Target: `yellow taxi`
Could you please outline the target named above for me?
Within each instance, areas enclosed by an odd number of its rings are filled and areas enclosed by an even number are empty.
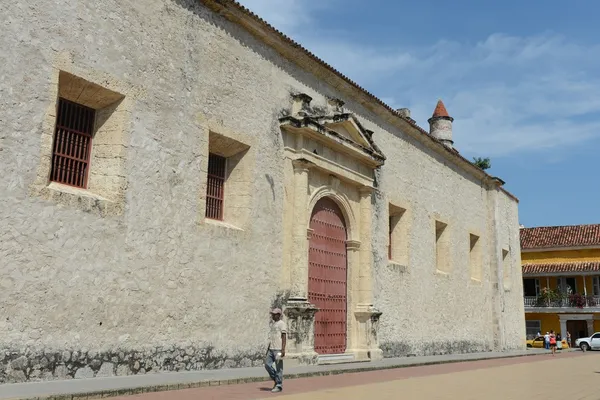
[[[544,348],[545,340],[543,336],[539,336],[534,339],[525,341],[528,348]],[[566,339],[562,339],[561,341],[562,347],[562,349],[565,349],[569,348],[568,343]],[[559,346],[556,348],[560,349],[561,347]]]

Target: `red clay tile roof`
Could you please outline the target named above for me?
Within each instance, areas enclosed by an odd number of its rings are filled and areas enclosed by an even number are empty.
[[[570,247],[591,246],[600,245],[600,224],[592,225],[555,226],[547,227],[525,228],[520,229],[521,250],[532,249],[537,249],[561,247]]]
[[[419,131],[430,140],[439,144],[438,148],[451,153],[456,157],[471,167],[476,168],[486,176],[495,180],[495,178],[473,165],[471,161],[462,156],[456,149],[450,149],[439,140],[431,135],[410,118],[405,117],[374,95],[321,59],[300,44],[289,37],[271,25],[259,16],[235,0],[197,0],[199,1],[226,18],[239,24],[235,17],[226,11],[229,7],[237,9],[260,25],[260,30],[265,31],[269,31],[277,36],[284,42],[293,48],[303,53],[317,64],[327,69],[337,76],[347,84],[366,95],[372,102],[381,106]],[[503,186],[498,189],[517,202],[519,202],[518,198],[508,191]],[[273,42],[267,42],[263,40],[269,46],[276,48]],[[293,62],[299,65],[299,62],[289,58]],[[255,35],[248,27],[243,27]]]
[[[435,117],[449,117],[449,115],[442,100],[438,100],[437,104],[432,116]]]
[[[531,275],[544,274],[572,273],[583,272],[593,272],[600,271],[600,261],[593,261],[591,262],[574,262],[552,263],[528,264],[524,264],[522,267],[522,272],[523,276]]]

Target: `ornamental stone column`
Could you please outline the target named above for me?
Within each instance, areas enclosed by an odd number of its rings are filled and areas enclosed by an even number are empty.
[[[380,315],[381,317],[381,312],[373,307],[372,264],[373,264],[372,251],[372,188],[368,187],[364,187],[360,189],[360,221],[359,225],[360,233],[359,235],[360,239],[359,258],[360,264],[359,270],[358,299],[358,304],[354,314],[357,321],[357,326],[355,332],[357,336],[354,341],[356,358],[363,361],[365,359],[376,360],[383,358],[383,352],[379,347],[378,334],[377,336]]]
[[[372,279],[371,277],[372,273],[372,211],[371,199],[372,189],[369,187],[363,187],[360,190],[360,250],[359,288],[359,300],[358,304],[360,308],[367,308],[373,306]]]
[[[361,242],[357,240],[346,240],[347,258],[347,263],[350,269],[358,267],[358,274],[353,273],[351,269],[348,270],[348,305],[355,308],[360,307],[359,305],[361,300],[360,287],[360,277],[359,279],[361,265],[360,252]],[[348,326],[347,349],[358,351],[361,349],[361,332],[360,334],[361,327],[359,323],[361,319],[356,310],[355,314],[357,319],[349,318],[347,322]]]
[[[308,202],[308,172],[313,163],[304,159],[298,159],[293,161],[294,174],[293,176],[294,196],[293,203],[294,207],[293,216],[292,249],[290,270],[291,274],[291,287],[290,300],[297,301],[306,301],[307,297],[308,283],[308,221],[309,217]]]
[[[288,358],[297,359],[300,363],[313,364],[317,362],[318,356],[314,349],[314,321],[315,313],[319,311],[313,304],[308,303],[308,243],[311,231],[308,227],[309,218],[308,201],[309,197],[308,176],[309,169],[313,164],[309,161],[302,158],[292,161],[294,171],[293,180],[293,223],[290,274],[291,282],[290,295],[284,306],[284,312],[288,321]]]

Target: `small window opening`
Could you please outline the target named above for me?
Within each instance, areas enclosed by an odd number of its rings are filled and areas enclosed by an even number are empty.
[[[58,103],[50,179],[55,182],[81,188],[87,187],[92,141],[95,119],[95,110],[59,97]]]
[[[207,188],[206,205],[206,218],[218,220],[223,220],[224,190],[226,175],[226,158],[215,154],[209,153]]]

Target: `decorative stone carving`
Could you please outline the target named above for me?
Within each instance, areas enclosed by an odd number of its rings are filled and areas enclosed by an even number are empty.
[[[343,100],[335,98],[328,98],[327,102],[329,107],[332,112],[337,113],[343,113],[344,111],[343,107],[345,103]]]
[[[346,147],[346,151],[352,153],[373,168],[382,165],[386,158],[372,139],[373,132],[365,128],[354,114],[343,111],[343,101],[339,99],[329,99],[326,109],[311,106],[312,98],[305,94],[294,94],[292,98],[292,107],[285,115],[279,119],[282,128],[293,133],[306,134],[317,134],[321,136],[331,144]]]
[[[291,358],[299,359],[301,363],[315,364],[317,360],[317,355],[314,351],[314,329],[315,315],[318,310],[316,306],[307,301],[289,301],[285,306],[284,313],[287,319],[288,329],[287,339],[288,341],[286,354]]]
[[[312,98],[306,94],[301,93],[299,94],[292,95],[293,102],[292,109],[292,115],[297,116],[303,117],[308,115],[311,113],[310,109],[310,105]]]

